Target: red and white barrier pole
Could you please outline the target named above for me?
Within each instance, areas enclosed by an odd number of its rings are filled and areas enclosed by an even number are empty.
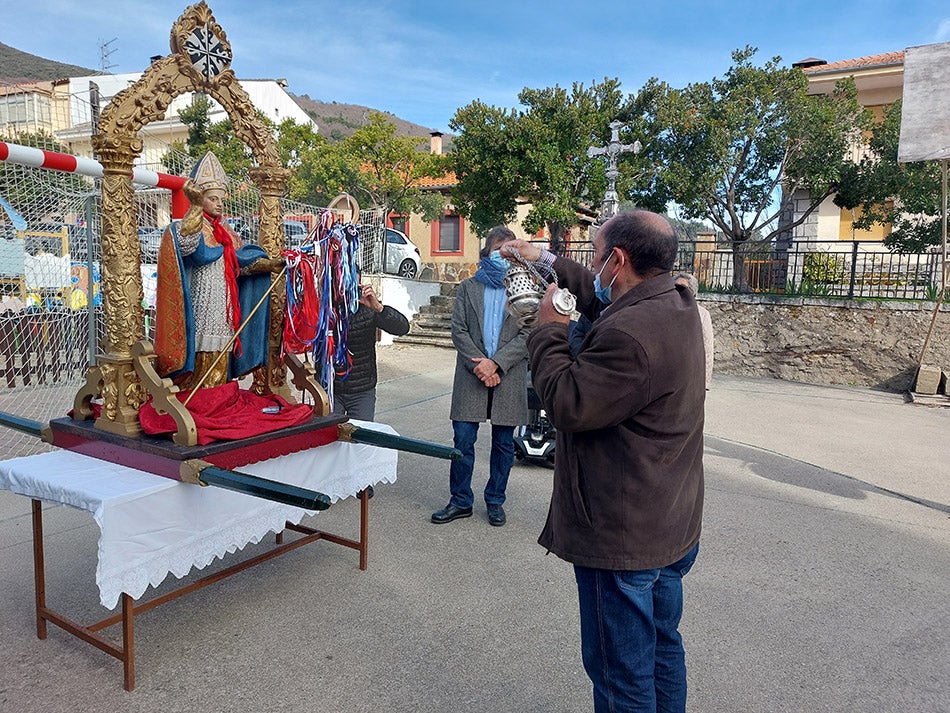
[[[53,170],[96,178],[103,177],[103,168],[100,163],[92,159],[4,142],[0,141],[0,161],[49,170]],[[132,168],[132,182],[137,184],[167,189],[172,191],[172,218],[183,218],[189,208],[189,203],[182,189],[186,178],[139,168]]]

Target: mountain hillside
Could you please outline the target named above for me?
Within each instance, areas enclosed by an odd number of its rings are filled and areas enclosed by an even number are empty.
[[[299,96],[291,94],[294,101],[319,125],[319,132],[331,140],[340,140],[353,134],[366,120],[370,112],[379,111],[396,125],[398,136],[416,136],[427,140],[431,137],[429,128],[404,120],[388,112],[360,105],[321,101],[312,99],[306,94]],[[445,135],[443,139],[443,151],[448,152],[451,147],[451,136]]]
[[[0,42],[0,83],[14,84],[29,81],[44,81],[97,74],[96,70],[58,62],[33,55],[16,49]]]
[[[44,81],[97,74],[96,70],[58,62],[33,55],[0,43],[0,84],[14,84],[32,81]],[[369,113],[376,110],[370,107],[334,102],[326,102],[312,99],[307,95],[298,96],[290,94],[294,100],[318,125],[320,133],[332,140],[340,140],[350,135],[363,124]],[[415,136],[428,140],[430,136],[430,129],[407,121],[383,111],[396,126],[398,134],[404,136]],[[451,136],[446,135],[443,140],[443,152],[451,150]]]

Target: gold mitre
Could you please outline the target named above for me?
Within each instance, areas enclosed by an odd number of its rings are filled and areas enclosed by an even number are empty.
[[[208,152],[200,159],[191,172],[190,177],[197,187],[203,192],[214,189],[218,189],[227,192],[229,187],[229,180],[218,158],[213,153]]]

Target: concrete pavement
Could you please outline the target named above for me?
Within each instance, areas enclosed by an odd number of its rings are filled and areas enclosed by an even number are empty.
[[[592,710],[589,686],[580,661],[577,607],[571,567],[535,544],[547,510],[552,471],[542,466],[515,465],[510,482],[507,527],[490,528],[482,505],[472,518],[437,527],[428,517],[448,500],[446,462],[402,454],[396,484],[378,487],[371,505],[369,570],[360,572],[354,551],[318,542],[146,613],[136,620],[137,688],[130,694],[121,689],[121,664],[53,627],[46,642],[35,639],[29,500],[0,491],[0,711],[293,711],[325,712],[492,711],[554,713]],[[908,405],[896,394],[717,376],[707,399],[706,451],[707,497],[700,558],[687,580],[683,631],[688,653],[691,711],[784,711],[950,711],[950,410]],[[379,419],[406,435],[450,444],[449,402],[455,353],[437,348],[393,346],[380,349]],[[94,580],[97,528],[89,514],[54,506],[46,512],[49,604],[87,623],[103,617]],[[314,517],[323,528],[355,534],[357,503],[349,499]],[[480,439],[475,492],[486,480],[487,438]]]

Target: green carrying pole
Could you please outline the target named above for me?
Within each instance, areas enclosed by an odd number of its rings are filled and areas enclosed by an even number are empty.
[[[231,471],[210,465],[199,472],[198,479],[200,483],[263,498],[268,500],[311,510],[327,510],[331,504],[330,498],[325,494],[235,471]]]
[[[430,442],[358,427],[350,423],[340,424],[339,431],[341,440],[365,444],[438,458],[452,460],[461,459],[462,453],[457,449]]]
[[[40,438],[42,437],[42,430],[43,424],[37,421],[23,418],[7,413],[0,411],[0,425]]]

